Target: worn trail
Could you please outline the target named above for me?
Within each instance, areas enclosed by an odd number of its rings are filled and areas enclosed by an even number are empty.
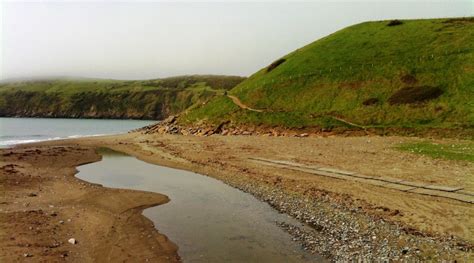
[[[235,104],[241,108],[244,109],[256,112],[264,112],[264,110],[259,109],[255,109],[248,106],[241,102],[239,98],[235,96],[231,95],[227,95],[233,102]]]

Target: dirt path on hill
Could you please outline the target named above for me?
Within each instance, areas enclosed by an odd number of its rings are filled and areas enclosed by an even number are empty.
[[[243,109],[256,112],[268,112],[268,110],[256,109],[250,107],[241,102],[239,98],[235,96],[231,95],[227,95],[227,97],[231,99],[233,103],[242,109]],[[366,129],[367,127],[348,121],[342,118],[333,116],[331,115],[325,115],[333,119],[346,124],[350,126],[362,129]]]
[[[235,104],[241,108],[244,109],[256,112],[264,112],[264,110],[258,109],[254,109],[250,107],[249,107],[243,103],[242,103],[238,97],[231,95],[227,95],[233,102]]]

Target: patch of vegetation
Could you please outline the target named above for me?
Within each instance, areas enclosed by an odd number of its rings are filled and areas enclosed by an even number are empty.
[[[368,22],[348,27],[301,48],[283,57],[285,61],[268,72],[268,67],[263,68],[232,89],[228,93],[239,98],[246,105],[255,109],[265,109],[265,112],[257,113],[248,111],[224,112],[213,117],[191,113],[193,118],[182,117],[183,120],[193,119],[197,121],[204,119],[214,123],[230,120],[234,123],[244,122],[249,125],[261,125],[291,127],[295,125],[295,119],[299,126],[310,127],[319,126],[323,121],[317,121],[310,116],[318,116],[317,119],[329,119],[333,116],[365,127],[426,130],[431,129],[474,130],[474,28],[470,22],[454,22],[457,26],[448,26],[447,19],[429,19],[425,20],[403,20],[403,26],[386,27],[389,21]],[[215,111],[213,102],[194,108],[201,113]],[[413,95],[407,97],[394,95],[403,91]],[[343,122],[335,122],[330,125],[343,126]],[[367,102],[374,102],[370,107],[366,107]],[[424,103],[407,104],[413,101]],[[397,97],[405,97],[400,102]],[[230,110],[224,107],[222,111]]]
[[[417,83],[417,81],[416,77],[410,74],[406,74],[402,76],[400,77],[402,78],[400,78],[403,83],[407,84],[412,85]]]
[[[64,79],[50,80],[13,82],[0,85],[0,116],[64,117],[117,118],[152,119],[162,119],[171,114],[176,114],[194,105],[207,101],[216,96],[220,96],[243,80],[245,78],[232,76],[194,75],[151,80],[135,81],[104,80],[88,79],[68,80]]]
[[[270,64],[267,68],[267,72],[270,72],[271,71],[286,61],[286,59],[282,58],[279,59]]]
[[[398,104],[409,104],[418,103],[430,100],[435,99],[442,95],[443,92],[444,91],[437,87],[423,86],[417,87],[409,87],[403,88],[394,93],[388,100],[389,103],[393,105]]]
[[[370,98],[368,99],[364,101],[363,100],[363,105],[368,106],[378,104],[380,102],[378,98]]]
[[[457,18],[451,18],[444,21],[443,23],[474,23],[474,17],[461,17]]]
[[[405,143],[395,147],[400,150],[423,155],[429,156],[433,158],[439,158],[451,160],[462,160],[472,162],[474,162],[474,143],[456,144],[439,144],[426,141],[425,142],[411,143]]]
[[[402,25],[403,23],[402,21],[398,20],[392,20],[386,25],[389,26],[393,26]]]

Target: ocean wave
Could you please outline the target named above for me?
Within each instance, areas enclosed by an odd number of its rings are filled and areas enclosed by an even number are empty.
[[[65,139],[69,139],[87,137],[92,137],[110,135],[114,135],[112,134],[94,134],[90,135],[72,135],[64,137],[52,137],[41,139],[23,138],[21,139],[17,137],[17,139],[7,140],[0,140],[0,147],[2,148],[6,147],[6,148],[21,144],[39,142],[44,141],[48,141]],[[33,136],[27,136],[30,137],[35,137]],[[15,138],[14,136],[10,138]]]
[[[100,134],[84,135],[71,135],[64,138],[60,138],[63,139],[71,139],[75,138],[90,137],[104,136],[111,135],[115,135],[119,133],[111,133],[109,134]]]
[[[29,139],[26,139],[22,140],[8,140],[0,141],[0,146],[11,146],[19,144],[30,143],[41,141],[42,140]]]

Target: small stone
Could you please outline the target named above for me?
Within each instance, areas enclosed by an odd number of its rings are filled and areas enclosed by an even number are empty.
[[[73,238],[71,238],[67,241],[71,244],[75,244],[78,242]]]
[[[24,257],[31,257],[34,255],[27,253],[23,254]]]

